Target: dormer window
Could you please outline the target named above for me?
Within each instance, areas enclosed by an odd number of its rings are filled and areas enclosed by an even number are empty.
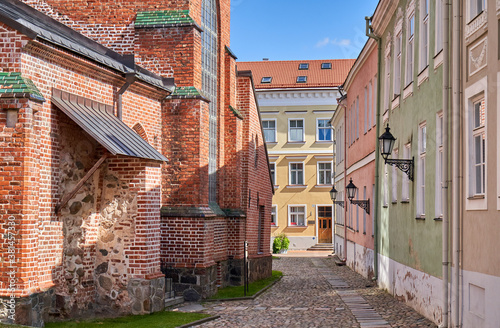
[[[330,63],[322,63],[321,65],[321,69],[330,69],[332,68],[332,64]]]
[[[299,66],[299,70],[308,70],[309,66],[309,64],[307,63],[300,63]]]
[[[299,83],[306,83],[307,81],[307,76],[298,76],[296,82]]]
[[[261,83],[271,83],[272,79],[272,77],[263,77],[261,81]]]

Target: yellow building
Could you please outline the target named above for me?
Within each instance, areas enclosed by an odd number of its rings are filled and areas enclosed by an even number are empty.
[[[337,100],[339,96],[338,87],[344,80],[354,60],[311,60],[309,61],[277,61],[243,62],[238,63],[238,71],[252,70],[269,157],[271,170],[274,176],[275,192],[273,203],[272,236],[284,231],[290,240],[290,249],[307,249],[318,244],[327,244],[322,246],[332,247],[332,203],[329,192],[332,187],[333,165],[333,132],[329,122],[336,108]]]

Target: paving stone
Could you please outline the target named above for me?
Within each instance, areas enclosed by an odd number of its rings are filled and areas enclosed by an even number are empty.
[[[345,328],[349,327],[364,328],[411,327],[438,327],[404,304],[398,301],[388,293],[375,287],[369,287],[371,282],[345,266],[336,266],[334,260],[328,257],[318,258],[283,257],[273,263],[273,270],[278,270],[284,273],[283,278],[270,289],[253,300],[243,300],[225,303],[223,307],[219,304],[205,305],[204,313],[219,315],[219,319],[199,325],[196,327],[209,328],[229,327],[234,328],[248,328],[252,327],[265,328],[285,327],[298,328]]]

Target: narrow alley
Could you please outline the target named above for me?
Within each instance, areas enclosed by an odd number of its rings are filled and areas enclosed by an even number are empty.
[[[289,256],[273,260],[273,269],[282,271],[284,275],[281,281],[255,299],[242,301],[209,303],[203,304],[204,312],[221,317],[217,320],[205,323],[196,327],[322,327],[361,327],[365,328],[386,327],[436,327],[433,323],[423,317],[412,309],[385,292],[373,286],[370,282],[348,268],[336,266],[331,257],[295,257]]]

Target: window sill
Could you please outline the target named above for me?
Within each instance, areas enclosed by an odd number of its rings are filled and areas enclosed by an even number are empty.
[[[333,185],[331,184],[327,185],[329,184],[323,185],[318,185],[318,184],[313,187],[318,188],[332,188]]]
[[[443,62],[444,55],[442,54],[444,53],[442,49],[441,49],[439,53],[437,53],[434,57],[434,69],[437,69]]]
[[[400,203],[407,204],[411,203],[410,202],[409,200],[401,200]]]
[[[403,91],[403,99],[405,99],[412,95],[413,93],[413,81],[407,85]]]
[[[275,225],[271,225],[271,228],[279,228],[279,226]]]
[[[429,79],[429,72],[428,65],[419,73],[418,78],[418,86],[419,86],[424,82]]]
[[[287,228],[307,228],[307,226],[303,225],[288,225]]]
[[[475,196],[470,196],[466,199],[470,200],[474,200],[485,199],[485,195],[473,195]]]
[[[391,109],[393,110],[400,105],[400,95],[397,95],[393,100],[391,105]]]
[[[279,189],[279,185],[274,185],[274,189]]]
[[[388,208],[388,204],[385,204],[381,207],[385,208]]]
[[[443,218],[441,217],[436,217],[438,218],[434,218],[434,221],[443,221]]]
[[[305,144],[305,141],[287,141],[288,144]]]
[[[418,216],[414,219],[419,220],[425,220],[425,216]]]
[[[276,145],[277,143],[277,141],[271,142],[267,142],[266,140],[266,144],[269,145]]]
[[[315,144],[331,144],[334,142],[331,140],[317,140],[316,139]]]
[[[286,188],[289,189],[303,189],[307,187],[307,185],[287,185]]]
[[[398,201],[397,200],[393,200],[392,203],[393,205],[398,203]]]

